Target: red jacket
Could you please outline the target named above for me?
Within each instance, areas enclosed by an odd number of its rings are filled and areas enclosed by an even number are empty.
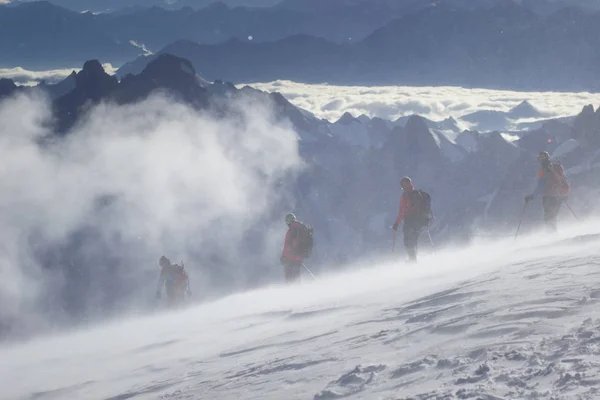
[[[290,225],[288,230],[286,234],[283,252],[281,258],[282,262],[301,263],[305,260],[301,256],[297,255],[297,250],[299,242],[299,223],[295,221],[290,224]]]
[[[547,168],[542,167],[538,172],[538,182],[535,190],[534,195],[542,194],[542,196],[557,197],[567,197],[569,193],[569,185],[565,177],[562,165],[551,162]]]
[[[414,189],[414,187],[411,183],[410,191],[405,191],[402,195],[400,201],[400,207],[398,215],[395,223],[399,225],[406,216],[410,214],[413,210],[413,204],[411,199],[408,193]]]

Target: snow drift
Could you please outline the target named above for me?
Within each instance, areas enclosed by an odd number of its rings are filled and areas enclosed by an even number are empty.
[[[0,349],[0,373],[6,398],[71,398],[270,399],[467,399],[562,398],[593,399],[597,389],[600,321],[596,319],[600,290],[598,276],[600,232],[592,226],[565,229],[561,235],[528,237],[516,242],[481,243],[464,250],[429,255],[417,266],[393,262],[363,266],[357,270],[320,278],[295,287],[276,286],[233,296],[172,314],[133,319],[66,335],[46,338]]]

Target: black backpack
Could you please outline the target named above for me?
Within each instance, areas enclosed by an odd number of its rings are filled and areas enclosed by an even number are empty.
[[[305,258],[309,258],[312,256],[313,244],[313,229],[309,226],[301,222],[296,221],[298,228],[298,245],[296,251],[298,256]]]
[[[423,226],[429,226],[433,218],[433,215],[431,207],[431,198],[430,194],[424,191],[420,190],[414,190],[409,193],[413,207],[411,215],[407,216],[407,219],[411,220]]]

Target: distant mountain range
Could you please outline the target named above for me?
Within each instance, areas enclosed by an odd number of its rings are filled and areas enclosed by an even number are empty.
[[[574,8],[558,9],[564,3],[545,0],[523,0],[520,5],[510,0],[483,0],[476,2],[464,0],[318,0],[286,0],[272,7],[256,8],[231,8],[220,2],[199,10],[188,8],[169,11],[159,7],[130,9],[108,14],[77,13],[43,2],[38,2],[0,7],[0,35],[6,39],[0,42],[0,67],[21,66],[33,70],[72,67],[92,57],[118,66],[148,52],[176,54],[190,60],[206,79],[224,79],[236,82],[262,81],[282,78],[312,82],[434,85],[438,84],[535,89],[596,90],[599,84],[595,66],[599,60],[597,39],[600,21],[599,12]],[[139,73],[148,61],[142,58],[123,68],[120,75],[130,72]]]
[[[61,68],[80,64],[87,59],[98,58],[118,64],[144,53],[126,41],[116,39],[97,26],[93,15],[74,12],[53,5],[47,2],[23,3],[15,7],[0,4],[0,68],[21,66],[27,69],[39,70]]]
[[[119,12],[98,15],[76,12],[45,2],[35,2],[0,6],[0,35],[7,39],[0,42],[0,51],[4,55],[0,60],[0,67],[20,66],[30,69],[44,69],[70,67],[81,63],[95,55],[104,61],[119,65],[144,52],[141,48],[156,51],[176,40],[185,39],[207,44],[215,44],[235,38],[248,41],[250,37],[254,42],[278,40],[297,34],[309,34],[336,42],[359,40],[393,19],[415,9],[414,0],[398,0],[398,4],[382,0],[375,0],[377,4],[362,1],[331,7],[300,8],[294,7],[295,1],[290,3],[268,8],[230,8],[222,2],[217,2],[197,11],[189,7],[170,11],[160,7],[125,9]]]
[[[0,42],[0,50],[4,53],[0,66],[20,66],[32,69],[44,68],[48,64],[57,67],[78,65],[93,56],[88,52],[98,49],[97,58],[119,65],[124,61],[123,52],[127,61],[142,52],[130,43],[136,43],[151,51],[157,51],[176,40],[185,39],[206,44],[220,43],[235,38],[248,41],[250,37],[256,42],[278,40],[297,34],[307,34],[337,42],[358,41],[393,19],[423,7],[423,3],[412,0],[400,0],[393,2],[386,0],[329,2],[330,7],[311,0],[304,4],[298,0],[294,0],[269,8],[228,7],[224,2],[212,2],[208,7],[197,10],[187,7],[170,10],[160,7],[130,7],[114,13],[95,14],[74,12],[47,2],[29,2],[0,7],[0,34],[6,38],[16,38]],[[18,21],[31,21],[24,25]],[[80,58],[73,64],[74,57]]]
[[[221,78],[235,82],[252,82],[285,79],[303,82],[326,82],[334,84],[356,84],[455,85],[469,87],[507,88],[521,90],[553,90],[600,91],[600,73],[597,67],[600,63],[600,12],[585,12],[576,8],[567,8],[545,17],[539,16],[527,8],[508,0],[496,2],[489,8],[467,9],[445,4],[430,6],[392,21],[357,43],[338,44],[308,35],[296,35],[278,41],[257,43],[234,39],[218,45],[203,45],[184,40],[168,45],[162,51],[189,59],[203,76],[210,80]],[[142,57],[120,69],[119,76],[141,71],[150,58]]]
[[[176,40],[185,39],[205,44],[221,43],[234,38],[247,41],[250,37],[256,42],[279,40],[295,34],[305,34],[323,38],[335,42],[348,42],[360,40],[395,18],[417,9],[412,0],[400,0],[393,4],[379,0],[372,3],[363,1],[356,3],[341,4],[335,7],[326,7],[302,8],[283,5],[267,8],[249,8],[243,7],[231,8],[220,2],[196,11],[189,8],[171,11],[156,7],[120,15],[105,14],[96,16],[97,24],[101,29],[122,40],[134,40],[155,51]]]

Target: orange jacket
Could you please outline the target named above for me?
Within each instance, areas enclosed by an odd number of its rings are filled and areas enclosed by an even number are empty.
[[[413,209],[413,204],[411,199],[408,193],[414,190],[414,187],[411,183],[410,190],[403,193],[400,200],[400,207],[398,215],[395,223],[399,225],[402,221]]]
[[[297,250],[299,243],[299,223],[295,221],[290,224],[290,225],[288,230],[286,234],[283,252],[281,258],[281,262],[301,263],[305,260],[297,254]]]

